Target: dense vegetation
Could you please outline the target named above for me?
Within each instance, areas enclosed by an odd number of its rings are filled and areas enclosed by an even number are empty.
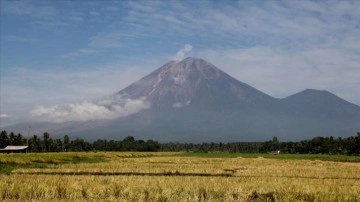
[[[74,152],[81,151],[159,151],[160,145],[157,141],[149,140],[146,141],[142,140],[135,140],[135,137],[129,136],[120,141],[98,139],[92,143],[90,143],[82,139],[77,138],[73,140],[70,139],[68,135],[64,135],[63,139],[52,139],[49,133],[45,132],[42,138],[34,134],[28,141],[20,134],[15,135],[12,131],[8,136],[7,131],[2,131],[0,135],[0,148],[4,148],[8,145],[24,145],[28,144],[29,147],[28,152],[66,152],[70,151]]]
[[[70,141],[69,135],[64,135],[63,139],[52,139],[49,133],[45,132],[42,137],[34,135],[27,140],[20,134],[15,135],[12,131],[9,135],[6,131],[2,131],[0,135],[0,148],[4,148],[8,145],[29,145],[28,152],[34,152],[89,151],[182,151],[203,152],[256,153],[266,153],[280,150],[281,153],[298,154],[325,154],[360,155],[360,131],[356,136],[352,136],[347,138],[321,137],[314,137],[313,139],[296,142],[280,142],[276,136],[270,140],[263,142],[252,142],[212,143],[204,143],[198,144],[173,142],[160,144],[159,142],[152,140],[136,140],[131,135],[121,140],[109,140],[99,139],[91,143],[79,138]]]
[[[314,137],[313,139],[296,142],[280,142],[277,137],[274,137],[270,140],[263,142],[247,142],[217,143],[212,142],[212,143],[192,144],[184,143],[186,144],[178,143],[170,143],[162,144],[161,147],[162,151],[186,151],[209,152],[223,152],[238,153],[236,152],[245,153],[277,153],[273,151],[281,151],[281,153],[296,154],[327,154],[356,155],[360,155],[360,132],[358,132],[356,136],[352,136],[347,138],[343,138],[339,137],[338,138],[328,137]]]

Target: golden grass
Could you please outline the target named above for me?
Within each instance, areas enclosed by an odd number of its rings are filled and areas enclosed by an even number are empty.
[[[360,201],[360,164],[323,161],[297,160],[283,160],[259,158],[210,158],[181,156],[177,153],[100,153],[75,153],[71,155],[97,155],[107,160],[96,163],[80,163],[52,164],[46,168],[24,168],[13,170],[11,175],[0,175],[0,200],[11,201],[49,201],[53,200],[60,201],[256,201]],[[47,155],[43,154],[40,158],[48,159]],[[231,176],[227,177],[216,174],[226,174]],[[68,158],[72,158],[70,154],[66,154]],[[56,154],[60,160],[61,154]],[[209,174],[204,177],[200,174]]]

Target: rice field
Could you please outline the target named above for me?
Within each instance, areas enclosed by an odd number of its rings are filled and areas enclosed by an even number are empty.
[[[360,157],[349,157],[347,162],[333,161],[327,157],[318,156],[319,160],[311,155],[307,158],[288,155],[269,155],[265,154],[245,155],[170,153],[102,152],[90,153],[54,153],[24,154],[0,154],[0,200],[5,201],[360,201]],[[342,160],[346,161],[345,156]]]

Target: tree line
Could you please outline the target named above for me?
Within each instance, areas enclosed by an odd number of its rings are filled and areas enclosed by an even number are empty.
[[[20,134],[9,133],[2,131],[0,135],[0,149],[10,145],[29,145],[28,152],[57,152],[80,151],[165,151],[204,152],[219,152],[242,153],[266,153],[274,151],[281,151],[281,153],[298,154],[325,154],[360,155],[360,132],[353,136],[347,138],[321,137],[315,137],[311,139],[294,142],[280,142],[276,136],[270,140],[263,142],[245,142],[217,143],[213,142],[196,144],[192,143],[180,143],[176,142],[164,143],[160,143],[151,139],[146,141],[142,140],[137,140],[131,136],[126,137],[122,140],[111,140],[99,139],[91,143],[79,138],[71,140],[67,134],[61,139],[52,139],[47,131],[41,136],[34,135],[27,140]]]
[[[246,142],[216,143],[213,142],[211,143],[191,144],[187,143],[169,143],[161,144],[161,151],[183,151],[206,152],[224,152],[237,153],[235,152],[244,153],[271,153],[275,151],[280,151],[281,153],[296,154],[325,154],[334,155],[338,154],[345,155],[360,155],[360,132],[358,132],[356,136],[352,136],[347,138],[340,138],[342,137],[335,138],[331,136],[329,137],[323,137],[319,136],[308,140],[304,140],[296,142],[280,142],[276,136],[271,139],[264,142]]]
[[[3,148],[9,145],[18,146],[24,145],[28,145],[28,152],[67,152],[71,151],[75,152],[80,151],[159,151],[160,145],[157,141],[149,140],[146,141],[142,140],[135,140],[135,137],[129,136],[119,141],[99,139],[91,143],[79,138],[71,140],[68,135],[64,135],[63,139],[52,139],[49,133],[45,132],[42,136],[35,135],[31,136],[28,140],[20,134],[15,135],[12,131],[9,135],[6,131],[2,131],[0,135],[0,148]]]

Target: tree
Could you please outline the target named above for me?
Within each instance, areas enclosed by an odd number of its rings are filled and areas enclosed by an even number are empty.
[[[99,151],[103,151],[107,150],[107,140],[98,139],[98,141],[97,139],[94,143],[93,141],[93,147],[94,149]]]
[[[261,149],[259,150],[262,152],[267,152],[276,151],[280,149],[280,144],[277,137],[275,135],[271,140],[264,142],[264,143]]]
[[[15,136],[15,135],[12,131],[9,136],[9,145],[13,145],[14,144]]]
[[[64,151],[67,152],[69,151],[69,146],[70,140],[68,135],[64,135],[63,142]]]
[[[133,150],[133,149],[135,145],[135,138],[132,136],[128,136],[124,138],[122,142],[122,147],[125,151],[129,151]]]
[[[36,136],[38,135],[33,135],[33,136],[29,141],[29,146],[31,151],[34,152],[40,152],[42,151],[41,140]]]
[[[160,148],[160,144],[156,141],[154,141],[150,139],[151,140],[149,140],[146,142],[147,146],[147,151],[158,151]]]
[[[21,134],[20,133],[14,137],[13,144],[14,145],[18,146],[23,145],[23,139]]]
[[[349,142],[349,154],[353,155],[356,154],[360,154],[360,132],[357,132],[357,136],[353,137],[352,136]]]
[[[59,152],[63,151],[63,144],[61,140],[62,139],[56,139],[54,140],[50,139],[50,144],[49,151],[52,152]]]
[[[9,145],[9,139],[8,135],[6,131],[2,131],[0,135],[0,148],[4,148]]]
[[[50,141],[50,134],[46,132],[43,134],[43,139],[45,152],[48,152],[49,151]]]
[[[272,139],[273,144],[278,144],[279,142],[277,136],[274,136]]]
[[[90,143],[86,142],[82,139],[77,138],[77,139],[74,140],[70,142],[69,149],[72,151],[90,151],[92,147],[91,147]]]

